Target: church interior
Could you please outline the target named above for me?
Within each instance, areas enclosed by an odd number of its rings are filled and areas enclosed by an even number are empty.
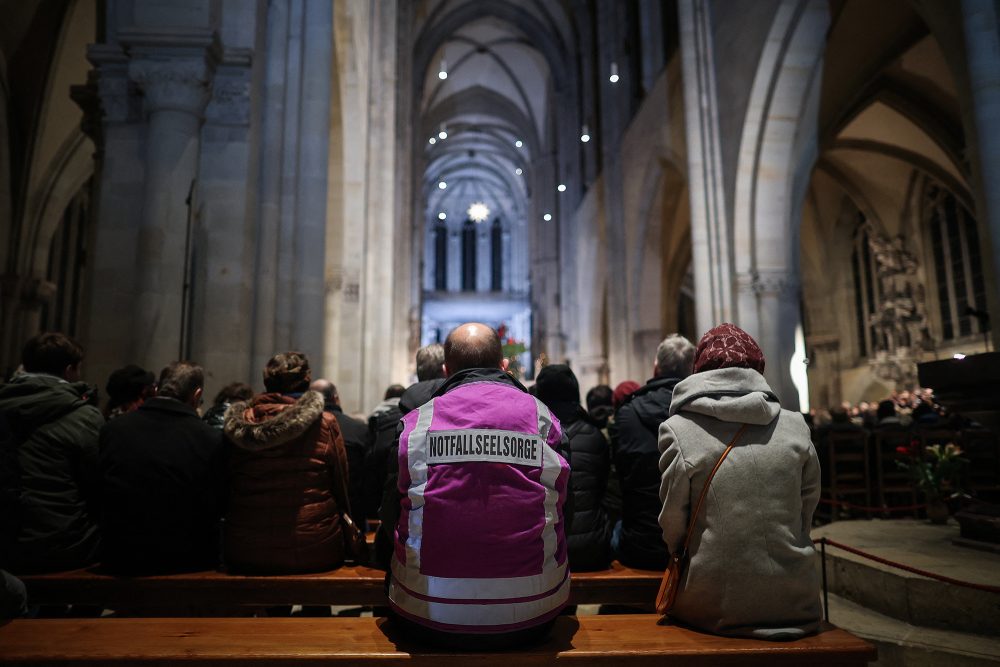
[[[500,330],[512,371],[526,386],[551,362],[570,365],[582,389],[650,378],[658,343],[675,331],[694,342],[717,323],[733,322],[757,339],[767,360],[764,375],[785,408],[822,420],[830,411],[933,390],[920,364],[947,363],[951,376],[980,378],[979,412],[997,414],[996,363],[975,365],[997,348],[1000,305],[1000,5],[986,0],[209,0],[0,0],[0,373],[15,373],[25,340],[42,331],[64,331],[85,348],[84,380],[99,385],[126,362],[154,370],[178,359],[195,359],[206,368],[206,397],[234,380],[258,386],[264,365],[276,351],[302,350],[319,376],[335,382],[346,413],[369,414],[390,384],[415,381],[415,353],[464,322],[480,321]],[[955,605],[954,620],[969,603],[986,615],[952,623],[908,616],[907,623],[987,637],[982,618],[996,619],[995,592]],[[959,555],[955,571],[997,587],[993,563]],[[848,590],[858,563],[844,558],[833,576]],[[996,453],[982,496],[998,500]],[[990,664],[991,643],[963,664]],[[923,534],[912,533],[902,551],[920,552]],[[920,664],[915,648],[896,664]],[[868,598],[858,604],[876,609],[893,605]],[[845,495],[860,506],[878,500]]]
[[[805,410],[874,400],[917,385],[916,363],[992,350],[991,305],[997,302],[990,62],[963,5],[902,0],[726,3],[604,2],[122,2],[45,0],[4,4],[0,173],[0,249],[4,262],[0,368],[14,371],[22,341],[39,330],[64,330],[85,345],[89,373],[99,379],[126,360],[154,369],[176,358],[197,358],[209,371],[209,387],[258,378],[263,359],[277,349],[304,349],[339,387],[349,410],[370,410],[386,385],[413,377],[413,352],[465,320],[505,327],[521,377],[529,381],[543,363],[569,361],[585,386],[647,378],[657,342],[675,330],[693,340],[719,321],[734,321],[762,340],[770,363],[767,376],[786,406]]]

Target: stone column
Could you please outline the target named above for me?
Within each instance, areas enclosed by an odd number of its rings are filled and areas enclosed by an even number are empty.
[[[992,316],[994,349],[1000,344],[1000,327],[996,324],[1000,319],[1000,19],[996,3],[990,0],[963,0],[962,5],[969,74],[977,141],[968,142],[975,154],[973,162],[978,162],[981,195],[977,199],[980,228],[988,233],[982,240],[992,251],[983,252],[984,269],[993,279],[987,279],[988,309]]]
[[[696,321],[696,331],[705,331],[719,323],[733,320],[732,286],[733,276],[729,223],[727,219],[718,121],[719,117],[711,24],[708,3],[703,0],[679,0],[678,9],[684,91],[692,247],[692,263],[694,270]]]
[[[129,75],[143,93],[148,117],[143,205],[136,250],[137,288],[133,332],[135,361],[146,368],[158,368],[178,358],[182,341],[182,313],[185,306],[185,269],[187,230],[187,207],[185,203],[197,174],[200,141],[199,132],[210,93],[214,62],[206,48],[212,43],[208,36],[199,54],[183,54],[178,57],[162,50],[133,51],[133,59],[129,64]]]
[[[760,345],[766,360],[764,375],[772,389],[779,397],[782,407],[797,411],[799,404],[798,391],[791,378],[790,363],[795,348],[795,327],[788,324],[801,322],[799,301],[800,285],[797,273],[793,270],[760,270],[739,278],[737,285],[740,307],[740,326],[753,335]]]

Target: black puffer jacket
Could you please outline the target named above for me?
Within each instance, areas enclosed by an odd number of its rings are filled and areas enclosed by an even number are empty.
[[[620,480],[622,496],[622,533],[617,556],[621,562],[632,567],[651,569],[663,569],[667,566],[668,551],[663,539],[658,517],[662,505],[659,497],[660,475],[659,469],[658,430],[661,423],[667,419],[674,386],[679,382],[679,378],[654,378],[634,393],[620,406],[610,427],[612,457]]]
[[[98,472],[98,433],[105,420],[96,406],[96,390],[83,383],[70,383],[54,376],[42,374],[18,374],[9,384],[0,386],[0,410],[4,415],[12,432],[8,460],[16,457],[18,474],[4,483],[18,486],[13,491],[6,489],[5,498],[16,497],[19,531],[9,565],[16,574],[47,572],[79,568],[94,562],[98,556],[99,540],[96,518]]]
[[[349,476],[348,481],[349,513],[359,526],[363,526],[367,515],[365,487],[365,465],[370,446],[370,434],[367,424],[344,413],[341,407],[334,403],[327,403],[324,409],[336,418],[344,441],[347,459]],[[375,507],[372,512],[378,511]]]
[[[602,432],[580,406],[576,410],[557,415],[568,438],[572,461],[571,486],[574,499],[574,513],[572,521],[567,530],[567,537],[570,567],[572,571],[602,570],[609,567],[611,559],[610,543],[611,529],[604,507],[603,500],[610,468],[610,453],[608,444]]]

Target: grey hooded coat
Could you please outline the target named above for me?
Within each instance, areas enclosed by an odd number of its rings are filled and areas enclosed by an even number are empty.
[[[776,639],[793,638],[815,631],[821,619],[820,582],[809,531],[820,492],[820,468],[806,424],[800,414],[782,409],[763,376],[751,369],[725,368],[693,374],[675,386],[669,417],[659,429],[662,510],[658,518],[671,554],[681,549],[691,514],[712,468],[743,423],[748,427],[714,477],[689,545],[689,560],[671,616],[677,620],[717,634]]]

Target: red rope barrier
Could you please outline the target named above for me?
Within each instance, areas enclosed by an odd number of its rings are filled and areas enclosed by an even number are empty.
[[[822,543],[879,563],[916,574],[921,576],[957,586],[979,590],[992,593],[1000,593],[1000,587],[962,581],[889,560],[828,539],[824,537],[813,540],[813,543]]]
[[[906,506],[884,507],[869,507],[855,504],[844,501],[839,501],[820,497],[819,502],[824,504],[833,505],[865,512],[895,512],[912,511],[927,508],[926,503]]]

